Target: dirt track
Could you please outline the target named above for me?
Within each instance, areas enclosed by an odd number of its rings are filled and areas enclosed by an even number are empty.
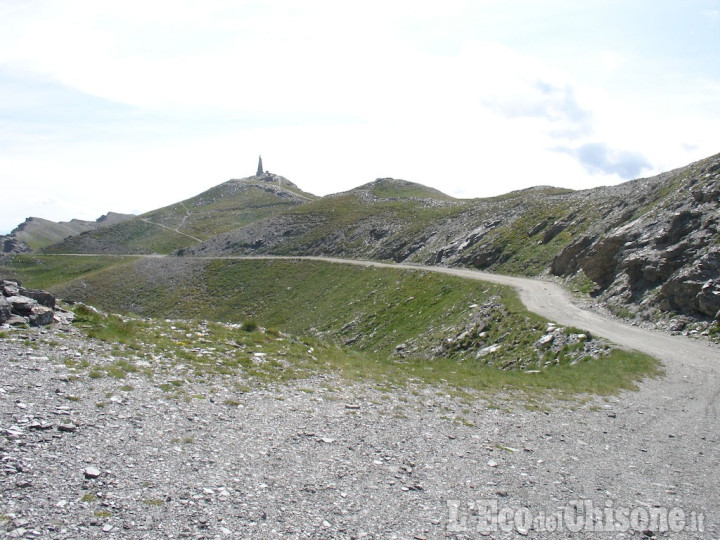
[[[63,337],[35,328],[6,338],[0,350],[0,447],[7,474],[0,477],[0,520],[9,537],[154,539],[165,538],[427,539],[532,538],[539,540],[579,538],[652,538],[697,539],[720,538],[720,453],[718,429],[718,349],[695,341],[632,327],[575,306],[569,294],[555,284],[459,269],[407,266],[336,259],[318,259],[338,263],[421,269],[516,286],[528,308],[556,322],[579,327],[658,357],[665,364],[666,376],[641,383],[639,391],[574,403],[549,403],[549,410],[528,410],[510,394],[502,401],[464,401],[429,387],[411,387],[391,392],[380,391],[372,385],[325,378],[237,394],[226,380],[186,382],[186,391],[199,399],[171,401],[157,385],[165,380],[128,376],[133,391],[119,391],[120,381],[71,377],[62,360],[69,355],[109,362],[113,353],[110,344],[87,343],[76,329]],[[78,427],[69,433],[54,429],[61,412]],[[88,466],[98,467],[102,476],[88,481],[81,472]],[[32,429],[29,422],[47,423],[51,429]],[[238,402],[235,408],[223,404],[226,398]]]
[[[619,443],[599,452],[595,451],[583,459],[582,469],[618,471],[617,482],[630,484],[635,473],[621,474],[632,462],[637,461],[645,479],[656,485],[685,485],[694,493],[695,504],[700,504],[712,512],[706,515],[706,534],[697,537],[715,538],[719,535],[720,491],[717,480],[720,463],[718,403],[720,396],[720,348],[695,339],[665,334],[629,325],[577,306],[568,292],[558,284],[532,279],[499,275],[466,269],[384,264],[380,263],[329,258],[317,258],[330,262],[400,268],[414,268],[503,284],[517,288],[522,301],[528,309],[558,323],[582,328],[624,346],[644,352],[657,358],[665,365],[665,377],[641,383],[640,393],[625,393],[617,405],[623,409],[623,421],[617,422]],[[642,455],[638,461],[638,450]]]

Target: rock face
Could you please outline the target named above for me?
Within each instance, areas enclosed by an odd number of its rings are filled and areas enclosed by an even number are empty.
[[[0,324],[8,324],[12,325],[27,324],[34,326],[42,326],[52,323],[55,317],[55,297],[46,291],[24,288],[18,280],[2,279],[0,283],[1,294],[0,299]]]
[[[12,236],[0,236],[1,241],[0,243],[2,247],[1,251],[6,254],[25,253],[32,252],[32,248],[25,243]]]
[[[569,276],[580,270],[596,284],[595,296],[612,306],[627,306],[632,312],[646,315],[654,309],[668,312],[720,320],[720,252],[718,224],[720,220],[720,155],[667,174],[663,183],[648,185],[646,190],[631,193],[617,210],[626,212],[634,218],[626,223],[585,234],[562,250],[553,260],[550,271],[557,276]],[[654,188],[669,191],[662,204],[647,208]]]

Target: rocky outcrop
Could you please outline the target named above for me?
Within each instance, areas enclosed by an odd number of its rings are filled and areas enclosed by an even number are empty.
[[[556,255],[551,265],[551,272],[558,276],[570,276],[581,270],[597,285],[595,295],[610,306],[627,306],[634,313],[649,317],[656,310],[700,318],[720,319],[720,231],[720,156],[715,156],[684,168],[641,182],[646,189],[627,195],[618,211],[626,216],[638,216],[631,221],[605,230],[594,236],[587,234],[566,247]],[[615,223],[611,215],[603,220],[606,225]]]
[[[25,324],[32,326],[42,326],[52,323],[55,319],[55,308],[56,300],[53,295],[45,291],[24,288],[18,280],[4,279],[0,281],[0,320],[0,324],[18,325]]]
[[[699,258],[695,263],[684,268],[660,287],[661,303],[660,308],[669,311],[685,312],[689,310],[697,311],[707,316],[720,320],[720,249],[716,248]]]
[[[12,236],[0,236],[0,246],[2,247],[1,252],[5,254],[10,254],[29,253],[33,251],[32,248],[25,243]]]

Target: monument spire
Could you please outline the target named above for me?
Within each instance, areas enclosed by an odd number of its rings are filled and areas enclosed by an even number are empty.
[[[262,160],[261,154],[259,157],[258,167],[257,171],[256,176],[260,176],[264,174]]]

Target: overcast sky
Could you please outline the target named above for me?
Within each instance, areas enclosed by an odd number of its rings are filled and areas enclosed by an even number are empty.
[[[0,0],[0,233],[6,233],[30,215],[55,220],[94,219],[107,212],[140,213],[188,198],[224,181],[253,175],[261,153],[267,170],[283,175],[305,190],[320,195],[347,190],[380,177],[395,177],[426,184],[458,197],[491,196],[534,185],[551,185],[581,189],[659,173],[720,152],[720,0],[437,0],[340,2],[311,0],[124,0],[118,3],[93,0]]]

